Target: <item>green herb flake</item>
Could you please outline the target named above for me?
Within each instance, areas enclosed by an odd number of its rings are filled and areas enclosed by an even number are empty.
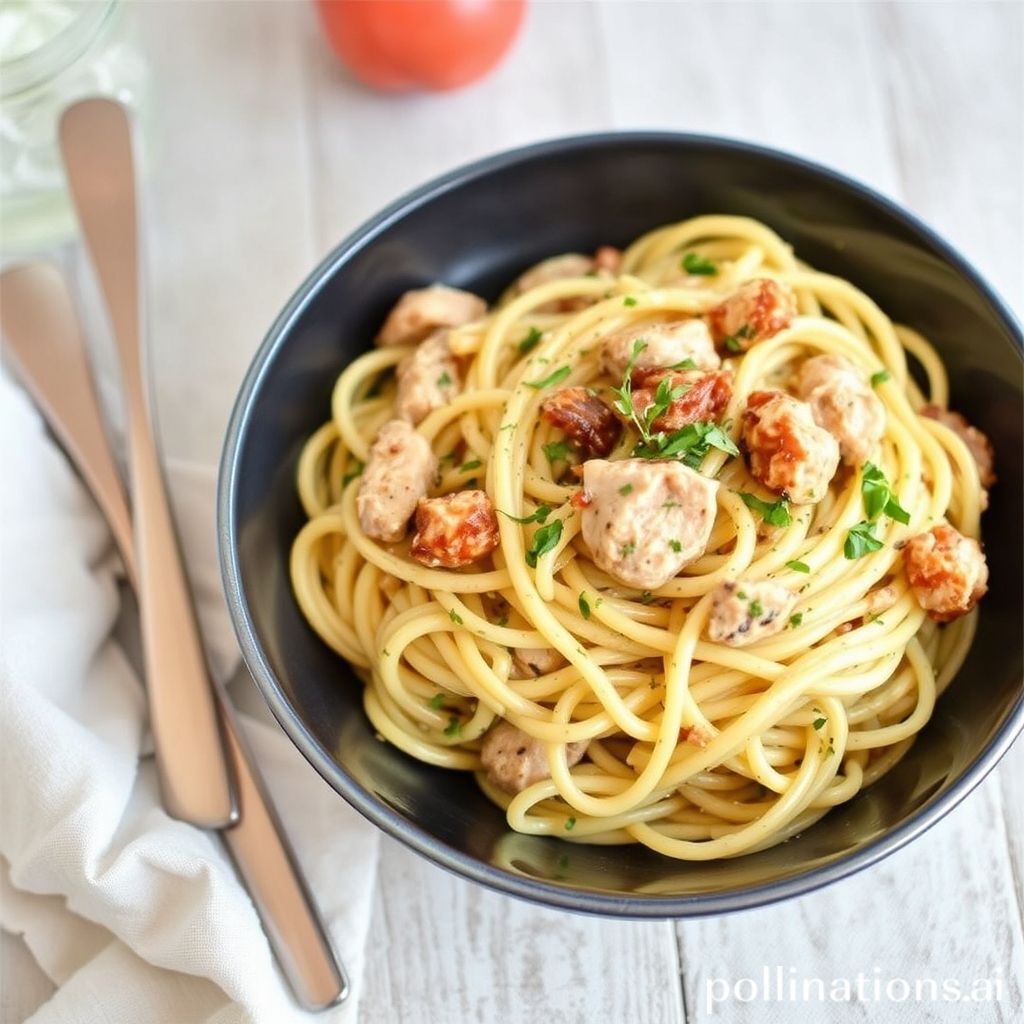
[[[580,612],[584,619],[589,620],[591,613],[590,605],[585,593],[580,593],[578,601],[578,605]]]
[[[819,717],[812,722],[812,725],[815,730],[819,730],[827,723],[827,719],[823,717]]]
[[[541,505],[530,515],[523,517],[517,517],[503,511],[499,510],[505,517],[520,524],[527,524],[535,522],[543,524],[551,513],[552,509],[546,505]]]
[[[655,599],[653,593],[648,590],[644,590],[639,597],[640,602],[645,605],[651,604]]]
[[[700,421],[686,425],[679,430],[667,435],[659,433],[649,437],[634,447],[633,456],[648,459],[674,458],[680,460],[691,469],[698,469],[710,449],[714,447],[730,455],[738,455],[739,451],[726,433],[717,424],[707,421]]]
[[[459,625],[463,625],[463,620],[461,616],[453,609],[449,610],[449,617],[453,623]]]
[[[533,350],[541,341],[543,334],[540,330],[535,327],[530,327],[528,333],[518,344],[518,349],[521,354],[526,354]]]
[[[844,556],[849,560],[854,560],[885,547],[882,541],[874,536],[875,523],[862,521],[849,529],[844,545]]]
[[[637,298],[630,296],[626,296],[623,301],[623,305],[629,307],[634,307],[637,303]]]
[[[462,722],[459,717],[454,715],[449,717],[449,723],[444,731],[444,735],[450,737],[455,737],[461,734],[462,726]]]
[[[435,710],[440,710],[443,706],[447,697],[443,692],[439,692],[432,697],[429,703],[430,707]]]
[[[789,617],[789,627],[794,629],[800,626],[803,620],[803,613],[795,613]]]
[[[748,492],[740,492],[739,496],[747,506],[758,513],[766,524],[779,527],[788,527],[792,521],[788,500],[780,499],[774,502],[767,502]]]
[[[632,492],[634,488],[632,484],[628,483],[618,488],[618,493],[622,496],[626,496]]]
[[[712,261],[701,256],[694,252],[687,252],[683,257],[681,263],[682,269],[688,274],[698,276],[716,276],[719,272],[717,265]]]
[[[891,375],[887,369],[883,369],[871,375],[870,382],[872,387],[875,388],[889,379],[890,379]]]
[[[785,562],[785,566],[790,569],[802,573],[810,573],[810,568],[808,564],[802,561],[796,560]]]
[[[636,543],[630,542],[620,548],[621,557],[627,557],[635,552],[636,548]]]
[[[507,615],[502,615],[497,622],[496,625],[500,627],[504,627],[508,625],[509,619]]]
[[[570,817],[565,820],[564,827],[566,831],[571,831],[575,827],[576,823],[576,817]]]
[[[529,567],[536,568],[539,557],[552,550],[556,547],[561,537],[563,529],[563,522],[557,519],[535,531],[530,548],[525,552],[525,559]]]
[[[353,480],[359,477],[362,473],[365,467],[364,463],[360,460],[355,460],[353,467],[346,472],[342,479],[342,486],[343,490]]]
[[[674,553],[681,553],[682,549],[682,546],[680,541],[676,539],[671,539],[667,542],[670,548]]]
[[[539,390],[553,386],[561,382],[570,374],[571,370],[569,366],[562,366],[556,370],[547,377],[537,381],[525,382],[526,386]]]
[[[444,371],[437,379],[436,383],[439,388],[444,388],[450,386],[452,383],[452,379],[448,372]]]
[[[896,501],[889,484],[880,468],[868,461],[861,469],[861,487],[864,506],[868,520],[874,520],[883,514],[896,521],[905,525],[909,523],[909,513]]]
[[[625,416],[633,420],[643,436],[646,430],[641,420],[637,417],[632,400],[632,373],[641,354],[647,347],[647,342],[640,338],[634,340],[632,355],[625,369],[620,387],[610,389],[617,397],[614,403],[615,409]]]
[[[758,618],[763,615],[764,610],[762,604],[756,599],[749,602],[749,614],[754,618]]]
[[[748,594],[744,591],[741,590],[736,593],[737,598],[744,601],[748,600]]]
[[[566,461],[572,449],[566,441],[561,441],[549,442],[542,445],[543,452],[551,465],[558,461]]]
[[[478,469],[483,465],[480,459],[473,459],[462,464],[459,468],[460,473]]]

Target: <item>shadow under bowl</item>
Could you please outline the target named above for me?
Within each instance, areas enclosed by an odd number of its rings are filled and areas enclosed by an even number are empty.
[[[445,868],[503,892],[574,911],[633,917],[678,917],[742,909],[798,895],[863,868],[910,841],[954,807],[992,768],[1022,728],[1021,333],[1011,314],[968,264],[924,225],[885,198],[825,168],[771,150],[721,139],[661,133],[591,135],[544,143],[481,161],[434,181],[393,205],[340,244],[307,278],[271,328],[246,376],[232,416],[222,460],[219,499],[219,547],[227,598],[244,659],[276,717],[303,754],[340,794],[379,827]],[[301,445],[329,416],[329,395],[338,374],[367,344],[398,296],[407,289],[438,280],[493,298],[523,269],[550,254],[626,243],[654,227],[709,211],[752,216],[774,228],[809,264],[852,281],[894,318],[931,338],[949,368],[953,405],[988,434],[999,454],[999,479],[984,524],[992,578],[971,654],[912,748],[892,772],[799,836],[773,849],[728,861],[683,864],[636,846],[590,847],[509,832],[503,814],[483,796],[471,775],[427,766],[376,739],[362,708],[362,686],[355,674],[309,629],[292,595],[288,573],[289,549],[304,520],[293,482]]]

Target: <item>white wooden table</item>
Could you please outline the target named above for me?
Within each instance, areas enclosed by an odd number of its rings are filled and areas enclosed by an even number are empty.
[[[489,79],[460,93],[392,98],[367,93],[346,79],[326,52],[305,3],[155,2],[130,5],[152,73],[151,273],[153,361],[164,449],[171,455],[214,464],[237,385],[271,318],[318,257],[382,204],[436,173],[495,150],[555,135],[610,128],[668,128],[723,134],[765,142],[830,164],[901,200],[963,250],[1019,310],[1024,304],[1022,225],[1024,7],[1018,4],[535,3],[510,58]],[[716,919],[678,923],[626,923],[551,912],[492,894],[448,875],[387,840],[383,846],[362,1016],[368,1024],[563,1021],[571,1022],[794,1021],[1002,1021],[1021,1020],[1024,961],[1021,909],[1024,898],[1024,746],[1018,745],[994,776],[927,836],[870,871],[788,904]],[[708,992],[778,967],[789,976],[868,982],[859,1000],[821,1005],[759,1000],[708,1006]],[[895,979],[998,980],[1003,999],[993,1003],[873,1002],[873,981]],[[3,1022],[20,1021],[48,995],[48,984],[17,941],[3,943]]]

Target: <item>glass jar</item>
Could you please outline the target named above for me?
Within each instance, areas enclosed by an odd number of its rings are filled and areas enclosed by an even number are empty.
[[[145,72],[142,60],[124,36],[121,0],[6,0],[0,7],[0,248],[6,254],[45,249],[64,242],[74,234],[74,216],[65,187],[57,141],[57,123],[64,107],[85,96],[110,96],[138,110],[143,99]]]

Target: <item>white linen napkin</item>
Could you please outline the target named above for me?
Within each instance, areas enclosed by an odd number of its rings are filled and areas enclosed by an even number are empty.
[[[377,858],[378,833],[324,783],[277,727],[242,715],[244,729],[354,987],[346,1004],[315,1017],[297,1009],[276,966],[251,902],[216,836],[167,817],[160,805],[141,684],[113,631],[120,613],[118,565],[104,521],[23,391],[0,373],[0,440],[2,447],[0,537],[0,925],[23,938],[58,990],[31,1018],[32,1024],[221,1024],[306,1021],[353,1024],[356,1015]],[[168,476],[214,670],[226,679],[239,662],[221,594],[215,550],[214,470],[172,463]]]

